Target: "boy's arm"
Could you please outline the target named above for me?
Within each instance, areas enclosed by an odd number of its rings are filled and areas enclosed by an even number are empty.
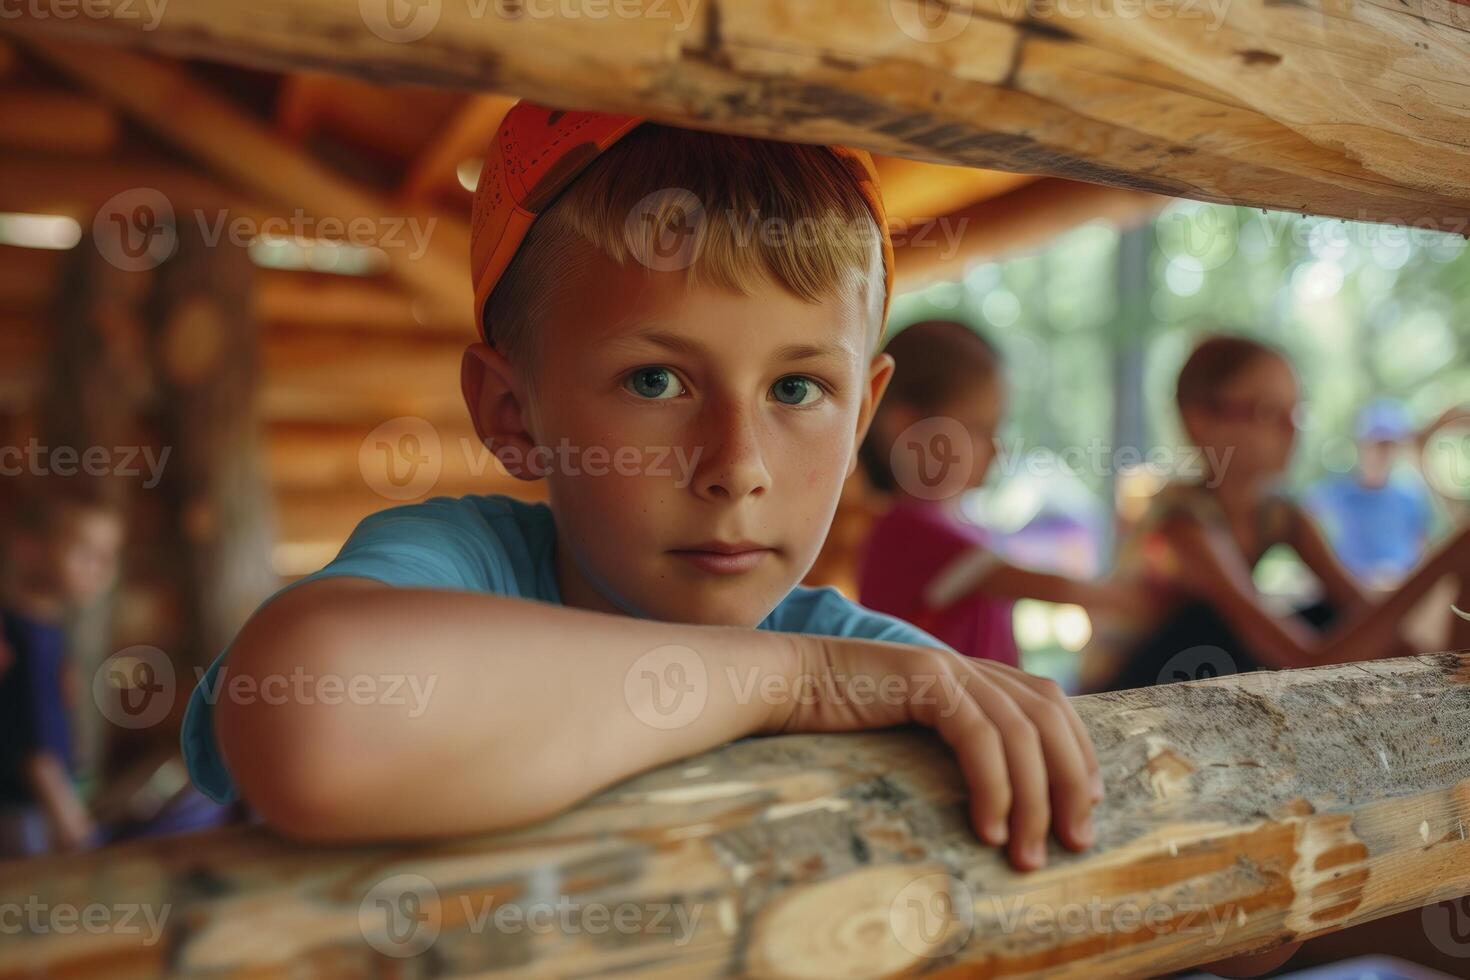
[[[215,713],[216,731],[239,789],[271,823],[292,836],[321,840],[423,837],[492,830],[545,818],[634,773],[755,733],[859,730],[916,722],[932,726],[955,749],[973,795],[972,816],[978,831],[993,844],[1008,840],[1017,866],[1039,867],[1054,809],[1059,836],[1071,847],[1090,845],[1090,806],[1100,794],[1096,762],[1080,722],[1055,684],[947,652],[882,642],[646,621],[497,596],[450,590],[394,588],[369,580],[338,577],[311,582],[284,593],[261,609],[236,639]],[[332,678],[336,691],[359,691],[358,697],[331,699],[310,693],[281,698],[230,696],[231,684],[245,677],[262,684],[274,676],[291,691],[324,691],[312,678]],[[830,684],[861,677],[899,696],[831,699]]]
[[[73,784],[62,760],[50,751],[37,751],[28,756],[25,765],[26,778],[35,799],[39,802],[48,822],[54,849],[62,851],[74,851],[84,848],[93,836],[95,827]]]
[[[1121,583],[1085,581],[1062,575],[1034,570],[1009,563],[985,548],[976,548],[958,557],[937,574],[924,594],[930,608],[941,609],[978,590],[989,596],[1006,599],[1030,598],[1049,602],[1080,605],[1092,609],[1120,609],[1135,608],[1147,598],[1138,588]]]

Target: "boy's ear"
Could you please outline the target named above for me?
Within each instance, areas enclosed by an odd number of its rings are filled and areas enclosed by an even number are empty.
[[[886,353],[877,353],[870,363],[868,379],[858,417],[852,453],[850,457],[847,476],[851,477],[857,467],[859,459],[857,449],[865,439],[877,408],[892,378],[895,366],[894,358]]]
[[[481,341],[468,346],[462,357],[461,376],[462,393],[481,444],[490,449],[508,472],[517,479],[532,480],[540,477],[528,464],[535,442],[525,423],[526,409],[524,389],[517,374],[502,353]]]

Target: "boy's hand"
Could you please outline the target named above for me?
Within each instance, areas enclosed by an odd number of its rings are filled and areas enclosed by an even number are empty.
[[[1045,866],[1048,828],[1054,825],[1061,841],[1075,851],[1092,845],[1091,809],[1103,793],[1098,762],[1083,724],[1056,683],[994,662],[966,658],[952,652],[885,643],[813,637],[803,649],[792,689],[805,693],[773,715],[769,730],[787,733],[855,731],[916,722],[932,728],[954,749],[971,794],[970,818],[981,839],[995,846],[1007,844],[1012,865],[1023,871]]]

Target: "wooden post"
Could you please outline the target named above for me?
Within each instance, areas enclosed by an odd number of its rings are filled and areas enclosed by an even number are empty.
[[[227,645],[253,610],[278,587],[270,559],[275,533],[257,406],[260,374],[260,342],[251,317],[253,267],[243,248],[222,239],[210,245],[196,222],[179,221],[177,251],[159,267],[148,315],[165,447],[172,451],[163,485],[169,500],[173,550],[177,560],[178,607],[184,622],[180,666],[206,666]]]
[[[144,443],[146,435],[139,416],[151,386],[142,310],[151,281],[148,271],[123,269],[109,261],[94,239],[88,236],[67,258],[58,282],[51,312],[43,383],[36,388],[36,441],[51,454],[63,446],[85,461],[89,449],[100,446],[110,460]],[[70,616],[67,623],[68,652],[86,689],[97,669],[114,650],[114,596],[110,594]],[[77,699],[74,736],[81,774],[94,777],[104,764],[108,731],[91,697]],[[109,469],[90,475],[105,486],[104,494],[125,515],[137,495],[136,481]]]
[[[526,976],[618,971],[640,976],[889,977],[929,970],[943,975],[1069,978],[1154,975],[1336,930],[1470,892],[1470,656],[1469,652],[1214,679],[1074,699],[1099,751],[1108,793],[1096,816],[1098,844],[1084,856],[1053,850],[1047,870],[1018,874],[968,830],[963,784],[948,751],[928,733],[912,731],[748,739],[626,781],[556,819],[518,831],[418,845],[313,847],[281,840],[263,828],[236,829],[0,868],[0,908],[129,908],[128,928],[77,930],[7,937],[0,980],[29,971],[317,977],[364,974]]]

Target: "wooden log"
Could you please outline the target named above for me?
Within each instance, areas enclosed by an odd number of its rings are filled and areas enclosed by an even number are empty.
[[[1018,188],[1036,179],[1032,176],[967,167],[945,166],[894,157],[878,157],[876,161],[886,212],[891,220],[935,217],[950,214]]]
[[[121,129],[115,114],[105,106],[92,99],[70,93],[33,89],[7,89],[0,92],[0,146],[63,153],[98,154],[113,150]]]
[[[43,310],[51,303],[59,283],[66,252],[27,248],[13,246],[0,246],[0,310],[12,313],[26,314]]]
[[[1242,0],[1205,9],[1191,0],[1162,0],[1130,13],[1119,0],[1087,5],[979,0],[932,5],[916,0],[760,0],[633,3],[634,16],[593,17],[553,4],[531,16],[521,4],[422,4],[402,18],[343,0],[265,0],[246,9],[220,0],[201,0],[173,9],[154,30],[106,3],[113,16],[64,19],[48,15],[44,6],[6,25],[24,35],[112,40],[165,52],[293,70],[308,67],[378,80],[511,92],[559,105],[635,112],[691,126],[809,142],[846,142],[890,155],[1104,183],[1163,194],[1464,232],[1470,219],[1470,24],[1458,0],[1414,0],[1397,5]]]
[[[405,201],[430,200],[448,190],[460,190],[457,175],[459,166],[466,161],[481,159],[499,124],[516,100],[504,95],[487,94],[468,97],[441,132],[412,162],[400,184],[399,197]]]
[[[1019,875],[971,835],[961,779],[946,748],[927,733],[912,731],[748,739],[618,784],[558,818],[519,831],[416,845],[309,847],[251,828],[131,845],[89,855],[0,866],[0,908],[35,909],[42,922],[67,909],[130,910],[129,929],[43,930],[11,940],[0,978],[25,977],[28,971],[311,977],[393,973],[399,975],[562,976],[614,971],[639,976],[890,977],[924,970],[945,976],[1081,978],[1154,975],[1334,930],[1470,892],[1470,652],[1217,679],[1074,699],[1098,747],[1108,794],[1096,815],[1098,843],[1087,855],[1053,852],[1047,870]]]
[[[140,413],[151,392],[152,378],[146,355],[144,308],[150,277],[148,270],[126,271],[113,264],[90,239],[64,254],[33,369],[41,379],[35,390],[36,440],[50,452],[68,446],[81,458],[96,446],[112,454],[113,448],[146,445]],[[68,652],[81,678],[93,678],[114,651],[116,589],[68,615],[66,624]],[[106,758],[119,748],[95,698],[78,701],[72,717],[80,774],[93,779],[102,774]],[[141,492],[138,481],[107,467],[102,473],[91,472],[89,479],[97,481],[128,527],[134,526],[129,513]],[[142,544],[136,540],[125,544],[135,555]]]
[[[256,277],[258,284],[253,297],[256,316],[266,327],[277,331],[311,329],[376,332],[456,337],[467,344],[476,338],[467,327],[464,317],[443,316],[443,311],[421,301],[410,292],[373,279],[323,274],[262,270]]]
[[[929,282],[958,279],[970,264],[986,259],[997,259],[1029,249],[1041,248],[1056,236],[1082,223],[1101,219],[1123,229],[1148,221],[1167,205],[1171,199],[1150,193],[1045,177],[938,219],[896,224],[895,229],[895,270],[897,290],[915,289]]]
[[[364,433],[383,422],[402,416],[416,416],[459,433],[468,419],[459,387],[459,360],[469,338],[441,332],[304,329],[301,324],[272,324],[262,338],[263,373],[259,404],[263,420],[271,422],[348,423],[361,426]],[[44,307],[33,307],[13,315],[3,313],[6,305],[0,302],[0,324],[13,330],[0,344],[0,354],[7,350],[32,361],[0,364],[0,393],[15,396],[34,389],[34,352],[41,350],[47,328]],[[0,300],[4,298],[6,275],[0,262]],[[52,265],[25,263],[22,267],[50,271]],[[54,289],[58,280],[52,277],[46,284]],[[15,249],[10,251],[24,256],[28,250]],[[66,254],[35,252],[45,257]]]
[[[469,279],[465,271],[468,253],[467,223],[457,217],[415,209],[412,213],[335,172],[298,147],[294,147],[233,102],[201,85],[181,66],[114,49],[73,46],[48,41],[31,44],[44,59],[170,143],[203,162],[236,185],[290,211],[293,222],[285,233],[310,238],[343,238],[380,248],[389,259],[391,271],[444,316],[456,316],[472,331]]]
[[[442,336],[420,337],[391,334],[309,332],[298,330],[273,332],[264,343],[265,379],[262,409],[267,419],[307,421],[365,421],[374,425],[399,416],[418,416],[434,422],[458,422],[467,414],[459,387],[460,359],[469,338],[454,340]]]
[[[274,422],[266,430],[267,469],[272,484],[278,491],[329,492],[370,488],[382,468],[382,445],[415,427],[422,455],[432,456],[434,482],[425,488],[427,492],[473,492],[474,485],[491,486],[502,492],[519,482],[508,476],[479,441],[466,411],[461,419],[454,423],[430,423],[427,428],[418,427],[415,419],[385,419],[376,423],[334,423]]]
[[[176,251],[158,269],[148,308],[149,346],[154,362],[164,440],[174,451],[160,492],[167,494],[171,524],[166,540],[155,545],[173,554],[184,640],[176,659],[180,667],[206,666],[230,641],[256,607],[278,587],[269,558],[275,531],[265,476],[259,417],[260,340],[250,313],[253,267],[244,249],[224,243],[212,244],[197,228],[180,227]]]
[[[15,151],[0,155],[0,210],[68,214],[80,221],[86,234],[99,208],[117,195],[145,188],[159,191],[170,201],[181,221],[213,229],[237,218],[245,218],[258,228],[271,218],[278,222],[288,219],[284,212],[261,205],[259,196],[230,188],[179,161],[162,156],[125,152],[109,155],[105,163],[75,155]]]

